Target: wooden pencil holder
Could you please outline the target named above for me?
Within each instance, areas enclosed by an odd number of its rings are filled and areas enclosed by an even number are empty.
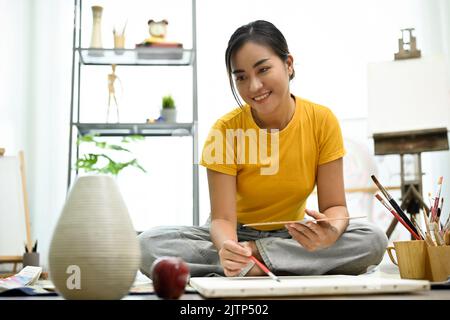
[[[435,282],[446,281],[450,275],[450,248],[449,244],[444,246],[427,246],[427,251],[429,267],[429,280]]]
[[[450,275],[450,246],[428,246],[424,240],[414,240],[410,241],[394,241],[394,247],[388,247],[387,250],[391,261],[399,267],[400,275],[402,279],[409,279],[428,280],[432,282],[437,282],[446,281]],[[393,251],[395,251],[396,259],[394,258]]]
[[[402,279],[425,279],[429,278],[429,272],[427,250],[427,246],[425,240],[413,240],[411,241],[394,241],[394,247],[388,247],[387,251],[392,262],[399,267],[400,275]],[[395,252],[397,259],[394,258],[393,251]]]

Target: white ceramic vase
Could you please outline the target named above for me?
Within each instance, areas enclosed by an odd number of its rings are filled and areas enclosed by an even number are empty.
[[[127,294],[136,276],[140,263],[140,247],[126,207],[115,180],[109,176],[83,176],[78,178],[70,192],[58,222],[52,238],[49,255],[50,276],[58,292],[66,299],[119,299]]]

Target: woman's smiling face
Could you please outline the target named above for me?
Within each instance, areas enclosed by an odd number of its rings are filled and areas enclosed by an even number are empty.
[[[234,77],[237,90],[244,101],[248,104],[260,115],[269,115],[275,112],[279,106],[289,100],[290,95],[289,88],[289,77],[292,72],[292,57],[289,55],[287,61],[284,61],[268,47],[251,41],[244,44],[241,48],[236,51],[231,60],[232,73]]]

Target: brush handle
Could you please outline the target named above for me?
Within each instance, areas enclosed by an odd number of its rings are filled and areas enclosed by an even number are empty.
[[[389,202],[392,206],[394,209],[402,219],[416,234],[418,233],[415,227],[400,207],[395,201],[394,199],[390,199]]]
[[[269,222],[254,223],[244,224],[243,227],[263,226],[270,225],[284,225],[288,224],[297,223],[304,224],[308,222],[319,222],[326,221],[345,220],[365,218],[368,216],[355,216],[351,217],[342,217],[330,218],[312,219],[308,219],[304,218],[303,220],[281,221]]]
[[[254,262],[267,274],[269,274],[269,272],[270,272],[268,268],[257,259],[253,256],[250,256],[250,259]]]
[[[390,211],[397,219],[412,235],[416,240],[420,240],[422,239],[418,236],[416,231],[415,231],[411,228],[408,225],[394,210],[390,210]]]
[[[450,245],[450,230],[447,230],[444,235],[444,241],[446,245]]]
[[[375,195],[376,199],[379,200],[386,209],[393,214],[396,219],[411,233],[416,240],[420,240],[422,239],[418,236],[417,232],[413,231],[408,225],[396,211],[392,208],[377,194]]]
[[[250,259],[258,265],[263,271],[264,272],[271,278],[279,282],[280,281],[277,276],[274,275],[266,266],[253,256],[250,256]]]

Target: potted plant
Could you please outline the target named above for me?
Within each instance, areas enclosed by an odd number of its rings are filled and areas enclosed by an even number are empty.
[[[171,95],[167,95],[162,98],[162,103],[161,116],[165,122],[171,123],[175,123],[176,121],[177,110],[176,109],[174,100],[172,96]]]
[[[116,176],[125,168],[131,166],[136,168],[146,173],[146,171],[138,162],[136,158],[123,162],[117,161],[113,159],[112,154],[119,155],[126,153],[131,154],[131,151],[118,144],[110,144],[104,141],[99,140],[97,135],[92,134],[88,134],[79,137],[77,142],[78,146],[82,143],[87,143],[92,144],[100,151],[95,153],[93,152],[84,154],[81,158],[77,159],[75,166],[76,169],[81,170],[87,173],[95,173]],[[144,139],[144,137],[139,135],[132,135],[130,136],[124,136],[121,141],[121,144],[131,143],[130,142]]]

